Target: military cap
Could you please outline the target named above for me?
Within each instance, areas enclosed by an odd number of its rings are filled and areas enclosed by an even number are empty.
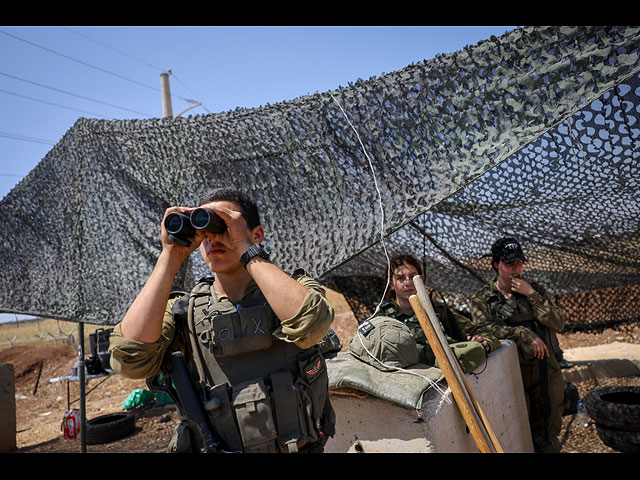
[[[495,262],[501,261],[508,264],[518,260],[527,261],[525,256],[519,243],[516,239],[509,237],[504,237],[497,240],[492,246],[491,252],[492,254],[492,261]]]

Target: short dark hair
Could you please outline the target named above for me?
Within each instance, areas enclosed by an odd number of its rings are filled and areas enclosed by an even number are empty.
[[[385,269],[384,275],[385,281],[385,285],[387,285],[389,281],[388,275],[393,273],[397,268],[405,264],[405,263],[414,267],[417,271],[420,276],[422,276],[423,272],[422,266],[416,257],[412,255],[408,254],[400,254],[393,256],[390,260],[390,272]],[[392,290],[388,293],[393,297],[395,297],[395,294]]]
[[[244,193],[230,188],[215,188],[200,195],[198,200],[200,205],[217,201],[228,201],[236,203],[240,208],[241,213],[247,224],[247,227],[251,230],[260,225],[261,223],[258,207],[254,200]]]

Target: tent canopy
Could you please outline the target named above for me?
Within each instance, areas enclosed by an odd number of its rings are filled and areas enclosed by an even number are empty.
[[[389,251],[407,251],[427,258],[427,285],[467,296],[492,275],[485,255],[498,235],[514,234],[529,254],[532,274],[556,294],[639,284],[638,150],[640,103],[640,29],[636,27],[533,27],[514,30],[461,50],[338,89],[259,108],[184,118],[118,121],[80,119],[38,165],[0,203],[0,310],[95,324],[117,324],[151,272],[160,250],[159,227],[165,209],[173,205],[195,205],[198,194],[215,186],[230,186],[250,193],[259,205],[273,259],[287,272],[301,266],[316,278],[378,275],[386,262],[379,243],[382,234]],[[207,271],[197,251],[176,279],[176,287],[186,289]]]

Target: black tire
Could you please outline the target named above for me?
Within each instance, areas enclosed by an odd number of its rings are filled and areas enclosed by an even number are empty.
[[[640,453],[640,432],[634,432],[610,429],[596,423],[596,430],[600,438],[604,444],[622,453]]]
[[[605,428],[609,429],[634,432],[640,432],[640,387],[636,386],[609,386],[590,391],[585,396],[583,401],[588,414],[593,419],[595,423]]]
[[[86,443],[90,445],[106,443],[114,441],[124,437],[132,433],[135,429],[135,416],[130,412],[123,412],[104,415],[87,421],[86,432]]]

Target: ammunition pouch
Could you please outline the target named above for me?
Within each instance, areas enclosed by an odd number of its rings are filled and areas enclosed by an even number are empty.
[[[265,377],[258,377],[235,385],[221,384],[207,388],[208,403],[216,406],[207,410],[211,421],[223,441],[234,451],[274,453],[279,452],[286,453],[299,451],[319,442],[323,444],[326,440],[326,434],[333,435],[333,424],[325,421],[328,405],[328,380],[325,363],[321,353],[312,351],[313,355],[301,355],[299,360],[300,374],[294,378],[294,373],[284,370],[272,373]]]

